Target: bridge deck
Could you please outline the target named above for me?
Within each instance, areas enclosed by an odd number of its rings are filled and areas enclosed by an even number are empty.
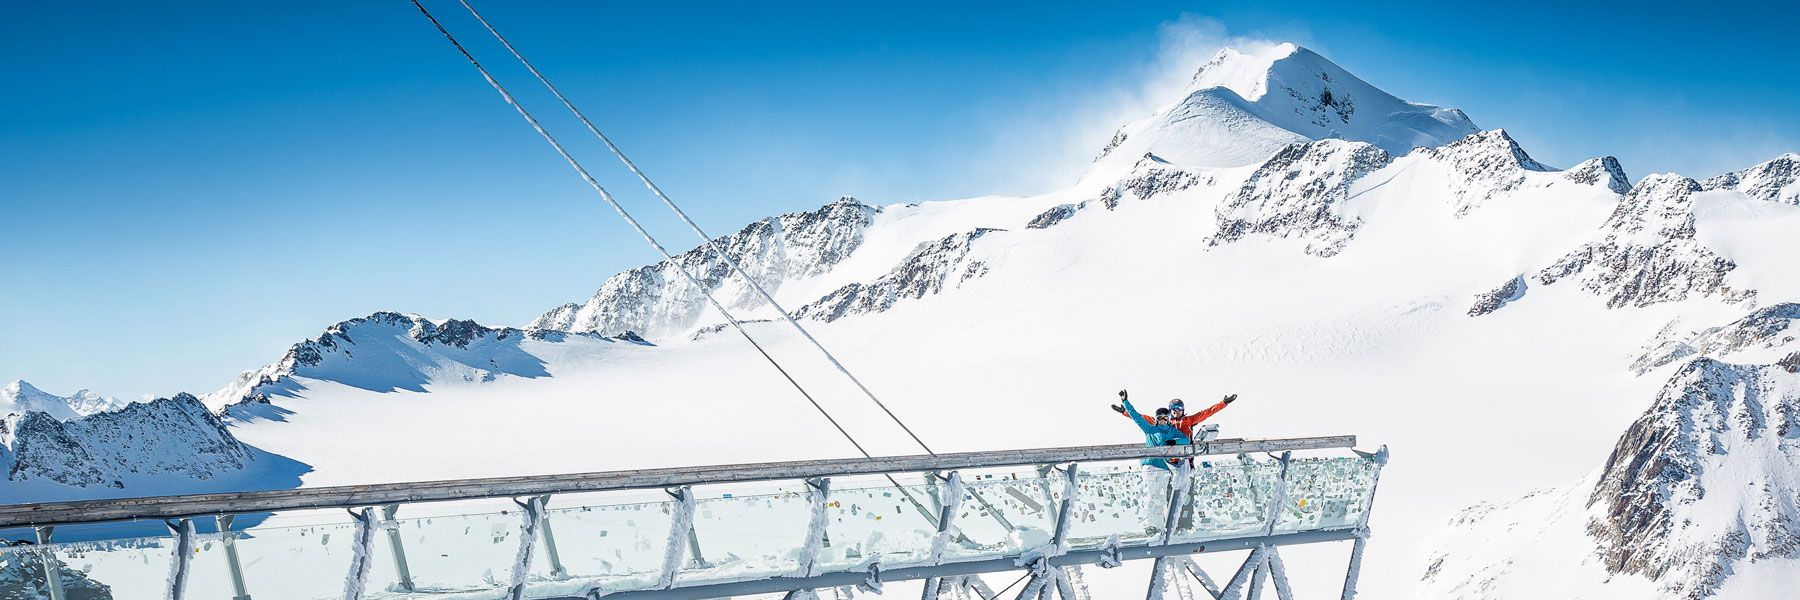
[[[1218,440],[1194,447],[1153,448],[1114,446],[591,474],[0,507],[0,526],[54,526],[50,544],[0,548],[0,580],[43,587],[48,564],[68,596],[105,585],[116,600],[165,598],[173,584],[188,598],[343,598],[359,584],[364,598],[574,598],[602,594],[610,598],[697,598],[842,585],[863,581],[952,576],[1010,569],[1048,548],[1055,566],[1258,546],[1354,539],[1363,533],[1382,459],[1367,454],[1281,458],[1239,452],[1350,446],[1353,437],[1294,440]],[[1189,484],[1171,486],[1180,476],[1138,465],[1134,457],[1192,456]],[[175,529],[144,519],[175,519]],[[7,578],[7,570],[37,577]]]

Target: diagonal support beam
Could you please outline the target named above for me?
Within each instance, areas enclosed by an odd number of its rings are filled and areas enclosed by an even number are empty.
[[[373,508],[364,508],[360,510],[349,511],[354,523],[352,539],[353,544],[351,562],[346,576],[343,596],[345,600],[360,600],[364,597],[367,581],[372,569],[374,532],[377,526]]]
[[[658,587],[668,589],[673,587],[676,574],[690,545],[698,546],[693,537],[693,524],[694,502],[691,487],[684,486],[666,491],[675,499],[671,511],[671,525],[666,544],[664,558],[658,582]]]
[[[1261,565],[1267,546],[1258,545],[1251,553],[1233,577],[1221,591],[1219,595],[1219,600],[1242,600],[1244,590]]]
[[[1270,547],[1267,553],[1267,563],[1269,575],[1277,596],[1278,600],[1293,600],[1293,594],[1287,578],[1285,566],[1276,547]]]
[[[531,565],[545,516],[549,495],[540,495],[529,498],[524,502],[513,501],[522,508],[522,523],[520,529],[519,544],[512,567],[508,596],[509,600],[523,600]]]

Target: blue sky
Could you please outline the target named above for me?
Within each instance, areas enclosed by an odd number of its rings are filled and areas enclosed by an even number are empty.
[[[405,1],[317,3],[14,3],[0,20],[0,51],[7,79],[0,116],[0,380],[24,378],[58,394],[84,387],[119,396],[210,391],[337,321],[385,309],[519,326],[550,307],[584,298],[612,272],[651,261],[654,255],[563,166]],[[767,214],[810,208],[847,193],[877,203],[1044,191],[1071,183],[1116,124],[1170,98],[1167,82],[1186,74],[1218,44],[1236,38],[1300,42],[1404,99],[1462,108],[1483,128],[1505,127],[1539,160],[1565,166],[1599,154],[1618,156],[1633,177],[1666,170],[1704,177],[1800,149],[1800,79],[1792,70],[1794,5],[1709,5],[1705,13],[1654,4],[1566,7],[1297,3],[910,3],[878,7],[817,4],[485,3],[477,5],[708,228],[721,234]],[[680,232],[451,1],[428,4],[627,201],[673,241]]]

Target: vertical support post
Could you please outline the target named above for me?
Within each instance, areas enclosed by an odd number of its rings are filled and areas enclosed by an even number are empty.
[[[1290,463],[1291,453],[1284,451],[1278,460],[1279,466],[1279,474],[1272,491],[1264,535],[1272,535],[1282,513],[1285,509],[1284,505],[1287,500],[1287,477]]]
[[[1387,446],[1383,445],[1374,453],[1365,457],[1375,462],[1376,467],[1368,498],[1366,499],[1362,516],[1362,524],[1359,528],[1357,537],[1353,545],[1340,600],[1355,600],[1356,588],[1360,575],[1360,568],[1363,553],[1370,531],[1368,523],[1380,477],[1381,472],[1388,461],[1389,455]]]
[[[51,600],[66,600],[66,594],[60,575],[60,562],[54,555],[54,550],[42,549],[39,555],[45,574],[45,580]],[[38,546],[48,546],[51,542],[54,526],[42,526],[35,529]]]
[[[964,484],[959,472],[952,472],[943,479],[943,484],[938,487],[939,496],[935,501],[939,508],[937,519],[938,527],[933,539],[927,564],[934,565],[940,564],[949,543],[955,523],[955,517],[959,511],[964,493]],[[942,579],[933,577],[926,580],[922,594],[923,600],[933,600],[938,597],[942,584]],[[933,473],[932,478],[939,478]]]
[[[524,502],[513,501],[521,507],[523,521],[521,525],[519,543],[512,569],[508,596],[509,600],[523,600],[526,586],[529,578],[529,571],[544,517],[545,509],[549,495],[540,495],[529,498]]]
[[[382,507],[382,518],[398,580],[396,584],[401,591],[409,592],[416,591],[416,586],[411,575],[402,540],[402,535],[395,520],[399,504],[390,504]]]
[[[352,556],[348,572],[346,576],[343,596],[345,600],[361,600],[364,596],[367,580],[372,569],[372,553],[374,534],[377,525],[373,507],[349,511],[354,523],[352,539]]]
[[[1169,492],[1168,512],[1166,516],[1164,529],[1158,543],[1165,545],[1170,542],[1178,524],[1180,514],[1191,498],[1189,491],[1193,476],[1192,467],[1189,461],[1183,460],[1175,465],[1171,472],[1171,480]]]
[[[675,577],[690,544],[697,546],[692,535],[692,523],[694,507],[691,487],[684,486],[671,490],[664,490],[675,499],[671,511],[672,520],[669,535],[666,542],[664,559],[659,580],[658,587],[668,589],[673,587]]]
[[[165,596],[166,600],[180,600],[184,597],[186,585],[191,565],[191,559],[194,552],[194,531],[191,519],[184,518],[177,521],[165,522],[174,536],[174,545],[167,582],[167,592]]]
[[[825,544],[825,538],[828,521],[827,508],[828,510],[830,480],[825,478],[806,479],[811,510],[809,517],[807,535],[803,543],[799,557],[799,564],[796,577],[813,577],[816,573],[817,556]]]
[[[247,592],[238,552],[235,546],[236,534],[232,529],[234,515],[226,514],[214,517],[219,531],[234,595],[232,600],[251,600],[251,596]]]

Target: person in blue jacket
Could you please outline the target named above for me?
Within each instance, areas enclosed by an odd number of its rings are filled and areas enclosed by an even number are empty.
[[[1141,461],[1144,466],[1142,474],[1144,500],[1141,504],[1141,516],[1147,531],[1153,533],[1161,531],[1165,526],[1169,505],[1173,468],[1181,463],[1182,459],[1168,458],[1146,458]],[[1132,407],[1126,391],[1120,390],[1121,404],[1111,406],[1113,410],[1130,419],[1144,433],[1146,446],[1189,445],[1192,440],[1171,421],[1169,408],[1158,408],[1153,419],[1138,412]]]
[[[1126,391],[1120,390],[1121,405],[1112,405],[1112,409],[1131,420],[1144,433],[1146,445],[1151,446],[1178,445],[1187,445],[1191,443],[1191,438],[1180,430],[1171,420],[1171,411],[1167,408],[1158,408],[1153,419],[1135,410],[1130,402]],[[1144,458],[1141,464],[1166,470],[1178,463],[1178,459]]]

